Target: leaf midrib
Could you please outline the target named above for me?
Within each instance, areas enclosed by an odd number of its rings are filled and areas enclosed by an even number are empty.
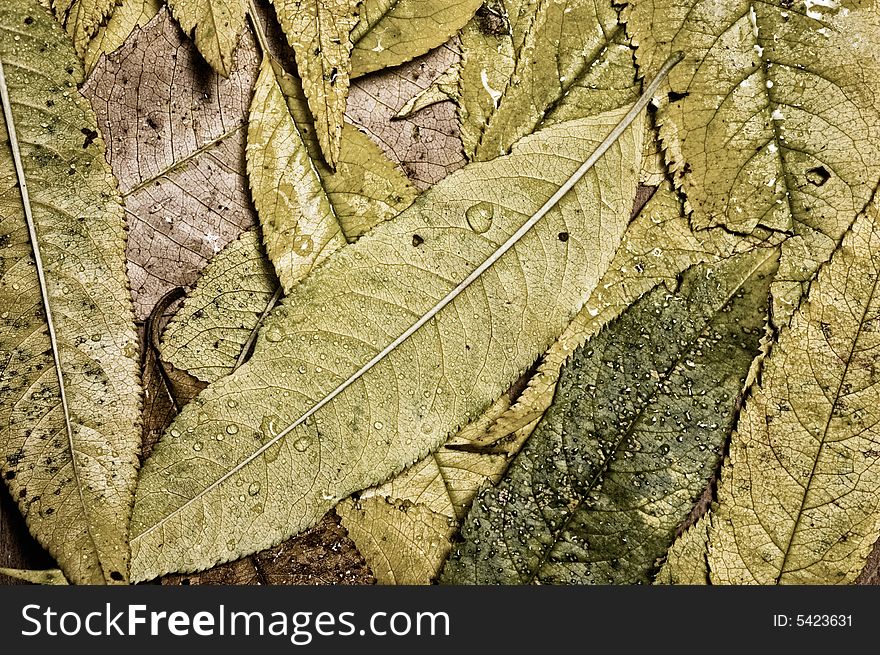
[[[783,552],[783,558],[776,577],[774,583],[778,585],[786,572],[786,568],[792,549],[793,542],[805,512],[807,499],[825,447],[835,409],[840,399],[845,380],[849,372],[851,363],[860,338],[863,334],[865,322],[877,290],[880,276],[874,275],[872,285],[863,310],[859,320],[857,330],[847,357],[833,401],[830,405],[819,445],[814,458],[812,467],[806,482],[799,507],[785,548]]]
[[[580,498],[567,517],[556,531],[551,531],[552,539],[530,576],[521,584],[532,584],[536,582],[554,549],[561,539],[561,535],[567,530],[588,499],[589,494],[607,473],[612,463],[616,461],[620,448],[634,433],[641,421],[647,408],[653,404],[662,385],[658,382],[653,393],[646,399],[638,413],[632,420],[623,436],[614,443],[611,455],[606,458],[593,477],[584,488]],[[725,307],[730,303],[741,289],[766,262],[775,255],[777,249],[773,248],[768,256],[755,264],[749,272],[718,307],[700,331],[694,334],[687,347],[683,348],[674,362],[667,368],[662,377],[662,381],[668,381],[674,371],[678,369],[685,358],[696,344],[697,339],[705,334]]]

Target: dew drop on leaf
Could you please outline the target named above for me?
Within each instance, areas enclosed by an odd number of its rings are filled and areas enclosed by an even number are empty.
[[[466,217],[468,224],[475,233],[482,234],[489,230],[491,226],[494,214],[494,208],[492,204],[484,201],[471,206],[466,212]]]

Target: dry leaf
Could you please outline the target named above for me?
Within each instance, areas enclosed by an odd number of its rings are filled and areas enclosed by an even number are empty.
[[[672,50],[685,50],[687,57],[669,78],[667,92],[659,95],[658,125],[675,180],[685,194],[695,226],[722,225],[739,232],[749,232],[758,224],[797,235],[785,244],[774,294],[774,320],[785,323],[820,264],[830,256],[843,234],[868,201],[880,175],[880,95],[866,90],[880,87],[880,62],[875,53],[880,34],[880,16],[874,3],[855,0],[824,2],[781,0],[760,3],[743,0],[721,4],[711,0],[630,0],[624,19],[635,46],[641,73],[650,77]]]
[[[803,306],[794,314],[789,327],[783,327],[739,420],[731,444],[729,459],[722,471],[717,504],[711,514],[708,557],[713,584],[825,584],[853,582],[879,536],[877,481],[880,470],[877,427],[877,415],[880,399],[876,376],[878,300],[876,291],[880,272],[875,254],[880,246],[880,233],[877,226],[880,204],[876,199],[858,219],[829,263],[821,269]]]
[[[643,125],[639,120],[571,193],[498,263],[435,318],[333,401],[323,413],[284,436],[300,415],[354,373],[437,302],[505,240],[563,183],[620,119],[620,112],[598,117],[559,125],[524,140],[510,157],[465,168],[434,187],[395,220],[383,223],[357,242],[337,252],[294,290],[267,320],[250,361],[227,378],[212,385],[184,410],[144,467],[133,526],[134,576],[143,580],[169,571],[199,569],[269,546],[314,523],[321,514],[346,495],[391,476],[443,442],[453,428],[477,414],[526,369],[570,319],[612,257],[627,221],[635,188]],[[176,481],[199,474],[201,481],[172,494],[163,491],[177,469]],[[210,506],[222,512],[222,521],[206,523],[202,511]],[[527,303],[530,297],[547,298],[545,307]]]
[[[0,9],[0,28],[21,38],[0,42],[0,59],[3,63],[31,201],[26,202],[13,167],[13,148],[4,137],[0,154],[0,248],[0,306],[0,345],[5,359],[0,375],[0,441],[2,474],[33,533],[52,554],[70,580],[79,583],[121,582],[128,579],[128,530],[140,445],[140,387],[137,368],[138,345],[125,267],[125,226],[121,200],[107,162],[94,115],[75,89],[82,80],[83,71],[68,37],[35,0],[8,0]],[[32,206],[37,244],[28,237],[26,210]],[[45,274],[45,301],[38,279]],[[3,137],[13,128],[4,121]]]
[[[332,169],[338,161],[343,120],[348,95],[351,70],[351,33],[360,18],[357,8],[358,0],[272,0],[281,26],[296,57],[297,69],[315,124],[318,139],[326,162]]]
[[[355,45],[351,53],[352,78],[410,61],[445,43],[467,23],[481,5],[482,0],[364,0],[360,5],[360,20],[350,36]]]

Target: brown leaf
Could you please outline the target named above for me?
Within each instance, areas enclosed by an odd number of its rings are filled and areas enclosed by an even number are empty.
[[[375,580],[365,562],[339,523],[339,519],[334,512],[330,512],[313,528],[275,547],[245,558],[217,566],[207,571],[191,574],[165,576],[160,581],[165,585],[203,585],[208,584],[247,585],[261,584],[268,585],[337,585],[374,584]]]
[[[256,221],[245,176],[244,147],[248,108],[259,65],[258,50],[251,30],[244,33],[235,54],[236,64],[227,80],[214,73],[165,10],[130,38],[122,48],[100,62],[82,90],[95,109],[108,147],[108,156],[126,202],[130,230],[128,246],[129,269],[137,317],[143,321],[161,296],[175,287],[192,285],[209,259]],[[457,55],[447,46],[406,65],[353,83],[347,117],[370,135],[422,187],[428,186],[463,164],[453,104],[441,103],[404,122],[390,120],[410,97],[425,88],[451,64]]]
[[[457,51],[447,45],[411,62],[379,74],[354,80],[350,89],[347,116],[357,125],[367,130],[393,161],[399,164],[417,187],[425,189],[464,165],[465,161],[460,138],[455,107],[452,102],[442,102],[426,108],[411,117],[401,120],[392,120],[411,98],[426,89],[458,59]]]

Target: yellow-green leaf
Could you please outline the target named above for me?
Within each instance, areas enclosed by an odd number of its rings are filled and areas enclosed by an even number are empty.
[[[358,493],[358,500],[346,499],[335,508],[344,526],[369,565],[380,584],[394,584],[404,581],[414,584],[428,584],[436,578],[451,548],[451,539],[477,491],[485,484],[497,482],[507,465],[509,455],[517,451],[527,435],[526,431],[498,446],[489,448],[481,440],[491,422],[510,406],[508,394],[504,394],[478,418],[466,426],[440,448],[382,485]],[[397,514],[402,507],[407,515],[401,520]],[[430,548],[424,541],[424,534],[430,534]]]
[[[462,134],[468,159],[488,160],[508,151],[511,144],[519,138],[534,131],[550,111],[573,87],[582,85],[584,76],[593,75],[596,62],[617,54],[605,52],[623,33],[617,22],[617,14],[610,1],[575,0],[564,2],[557,0],[524,3],[513,0],[494,0],[485,5],[462,33],[463,54],[461,92]],[[605,96],[606,108],[620,106],[621,102],[597,89],[595,96]],[[626,91],[632,93],[634,80],[630,78]],[[624,47],[626,58],[631,61],[631,53]]]
[[[409,118],[423,109],[438,103],[450,100],[456,100],[458,96],[458,90],[460,71],[460,66],[456,63],[440,75],[430,86],[407,101],[393,118],[400,119]]]
[[[0,568],[0,575],[4,575],[16,579],[39,585],[69,585],[61,569],[35,570]]]
[[[880,497],[877,493],[880,470],[878,422],[880,410],[880,387],[875,369],[880,346],[880,298],[877,293],[880,276],[876,254],[880,246],[880,205],[876,199],[857,220],[828,264],[821,268],[805,303],[793,316],[789,327],[783,327],[741,415],[731,443],[730,456],[723,469],[709,533],[709,562],[713,584],[816,584],[847,583],[855,580],[880,532]]]
[[[208,264],[196,285],[165,330],[160,349],[163,359],[203,381],[212,382],[230,373],[236,366],[254,336],[266,311],[275,304],[274,298],[279,284],[273,268],[261,246],[258,233],[251,229],[232,242]]]
[[[561,583],[588,584],[650,582],[656,562],[671,546],[677,526],[686,518],[716,468],[725,441],[734,422],[737,402],[753,358],[757,355],[767,316],[770,281],[779,261],[777,248],[762,248],[716,263],[699,265],[687,270],[675,295],[660,284],[572,355],[562,373],[554,402],[501,481],[478,495],[462,528],[463,543],[452,553],[441,578],[445,583],[498,584]]]
[[[286,75],[270,56],[264,56],[251,105],[247,142],[247,166],[252,197],[259,216],[267,252],[285,292],[289,292],[298,281],[330,254],[346,244],[345,238],[285,99],[294,95],[293,78]]]
[[[450,540],[456,530],[455,520],[429,509],[424,505],[392,500],[381,496],[374,496],[354,501],[345,501],[338,506],[337,510],[348,533],[369,565],[379,584],[428,584],[439,566],[445,559],[451,548]]]
[[[128,531],[140,445],[140,386],[137,355],[138,345],[125,262],[126,229],[120,196],[108,165],[94,113],[76,90],[84,74],[69,39],[36,0],[5,0],[0,7],[0,31],[20,38],[0,40],[0,60],[4,65],[34,220],[36,244],[28,237],[26,206],[13,165],[13,151],[6,136],[11,126],[4,121],[0,130],[0,316],[0,469],[33,534],[48,549],[72,583],[122,582],[128,578]],[[40,252],[47,296],[42,295],[35,251]],[[50,307],[55,340],[50,335],[46,306]]]
[[[58,19],[72,37],[76,51],[81,57],[86,53],[90,40],[98,31],[101,25],[111,16],[116,6],[116,0],[52,0],[53,8]]]
[[[167,0],[172,14],[179,23],[182,29],[192,37],[198,50],[211,67],[219,74],[229,78],[233,64],[233,54],[244,26],[247,4],[247,0]]]
[[[709,515],[704,515],[692,526],[679,536],[670,548],[667,554],[666,559],[654,580],[654,584],[675,585],[704,585],[709,583],[708,564],[707,558]]]
[[[248,233],[219,253],[205,270],[198,283],[164,333],[161,350],[164,358],[175,366],[209,383],[232,371],[257,329],[278,288],[278,280],[255,233]],[[297,89],[295,80],[282,73],[277,79],[285,81],[287,106],[302,142],[298,147],[306,149],[295,157],[309,157],[320,179],[320,186],[312,189],[318,197],[325,195],[332,211],[324,217],[329,221],[337,221],[346,239],[352,242],[376,225],[399,213],[411,204],[417,193],[402,172],[388,159],[371,139],[348,123],[344,124],[339,160],[336,170],[332,171],[320,161],[320,150],[305,100]],[[267,205],[272,208],[272,196],[278,191],[269,187],[261,203],[261,222]],[[289,221],[291,216],[279,215],[280,220]],[[287,120],[282,113],[277,119],[283,123]],[[293,246],[282,242],[280,249]],[[272,82],[264,80],[270,92]]]
[[[602,281],[577,316],[543,357],[536,373],[515,404],[490,427],[487,440],[493,442],[505,439],[541,417],[550,405],[562,366],[575,350],[621,313],[635,300],[659,283],[663,283],[671,290],[676,287],[678,275],[691,265],[718,260],[758,245],[759,239],[744,239],[719,229],[693,232],[682,212],[679,200],[669,184],[664,184],[648,202],[626,231],[622,244]]]
[[[360,7],[360,20],[350,36],[355,45],[351,53],[352,78],[385,68],[401,64],[424,54],[447,41],[467,23],[481,5],[482,0],[364,0]]]
[[[554,194],[622,118],[620,111],[555,126],[522,140],[510,156],[465,167],[426,192],[409,209],[333,255],[301,282],[265,322],[251,360],[231,375],[211,385],[180,414],[143,468],[132,526],[133,576],[141,581],[167,572],[199,569],[267,547],[313,524],[324,512],[349,494],[389,478],[443,443],[455,428],[473,418],[508,387],[558,335],[592,290],[615,252],[629,217],[640,161],[644,124],[638,119],[575,187],[515,245],[441,311],[309,419],[293,428],[302,415],[363,367],[466,278]]]
[[[162,6],[162,0],[124,0],[118,4],[109,20],[101,23],[95,35],[89,42],[84,54],[86,72],[91,73],[101,56],[113,52],[123,44],[136,28],[143,26],[156,16]]]
[[[867,90],[880,88],[880,62],[875,53],[880,37],[880,15],[874,2],[859,0],[816,2],[809,0],[737,1],[721,3],[711,0],[631,0],[624,16],[642,73],[650,78],[670,52],[682,50],[687,57],[668,79],[667,91],[659,95],[657,120],[676,183],[684,191],[695,226],[722,225],[744,233],[759,225],[793,232],[796,236],[785,245],[774,295],[776,321],[785,322],[819,265],[830,256],[843,234],[868,201],[880,175],[880,95]]]
[[[290,45],[295,52],[297,67],[314,121],[318,139],[325,161],[334,169],[339,158],[342,128],[350,81],[352,44],[350,35],[359,18],[356,0],[272,0],[276,13]]]

